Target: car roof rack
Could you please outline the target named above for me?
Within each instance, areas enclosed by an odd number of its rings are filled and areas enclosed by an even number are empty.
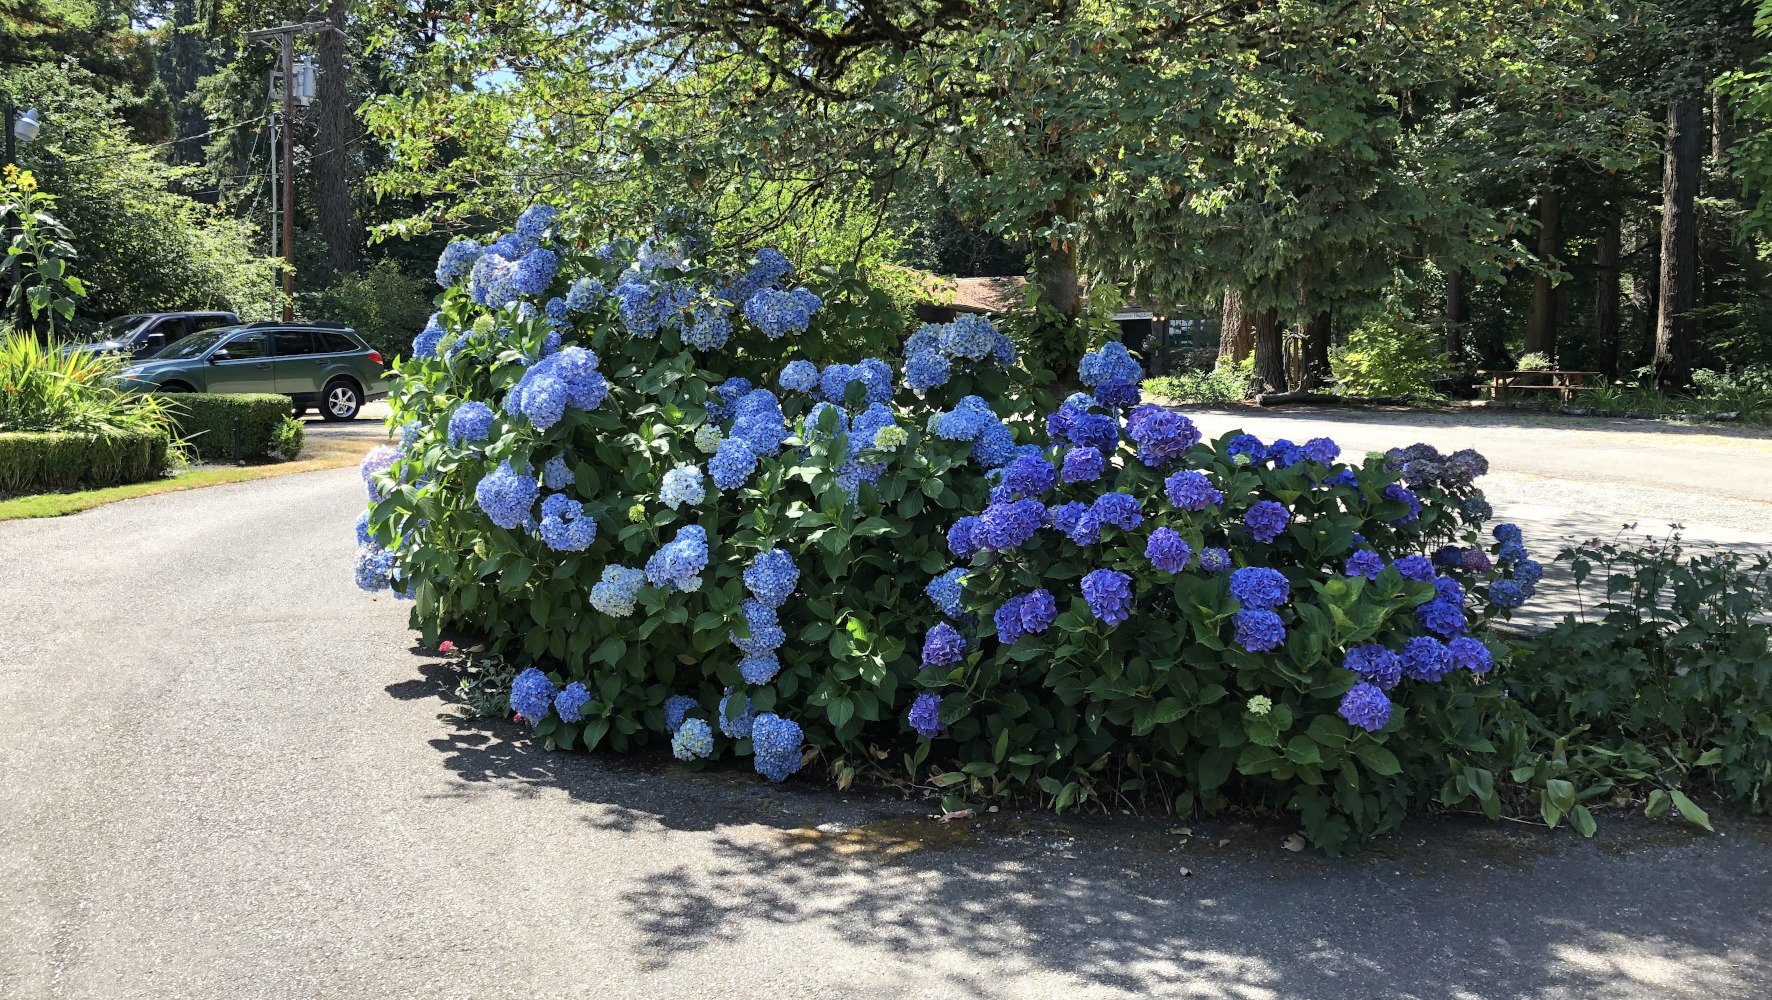
[[[353,328],[345,324],[325,321],[293,321],[289,322],[262,320],[242,324],[242,328],[255,329],[278,328],[316,328],[354,332]]]

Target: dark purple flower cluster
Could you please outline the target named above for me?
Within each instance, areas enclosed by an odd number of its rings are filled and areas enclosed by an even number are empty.
[[[1201,511],[1213,506],[1221,505],[1223,501],[1222,493],[1212,487],[1210,480],[1204,473],[1192,470],[1183,470],[1170,475],[1165,482],[1165,494],[1172,504],[1179,509],[1191,511]]]
[[[1409,511],[1406,515],[1389,522],[1398,527],[1417,521],[1421,511],[1420,501],[1412,491],[1401,484],[1393,483],[1386,486],[1382,492],[1382,497],[1387,500],[1402,502],[1408,505]]]
[[[1045,506],[1036,500],[1025,499],[990,504],[979,517],[978,522],[971,532],[971,542],[981,549],[1002,550],[1017,548],[1031,539],[1045,521]]]
[[[1232,439],[1226,448],[1225,454],[1233,459],[1240,455],[1246,456],[1251,463],[1258,463],[1264,460],[1266,455],[1266,448],[1259,438],[1252,435],[1242,434]]]
[[[1442,642],[1431,637],[1422,636],[1410,639],[1405,645],[1402,655],[1404,676],[1416,680],[1435,682],[1442,680],[1454,667],[1449,649]]]
[[[1056,601],[1052,594],[1044,589],[1037,589],[1027,594],[1014,596],[1005,601],[993,615],[998,632],[999,641],[1011,645],[1024,635],[1043,633],[1052,623],[1057,615]]]
[[[1291,521],[1291,512],[1283,505],[1275,501],[1259,501],[1245,513],[1244,522],[1258,542],[1272,543]]]
[[[1067,452],[1063,460],[1061,476],[1064,482],[1069,483],[1087,481],[1097,481],[1104,475],[1106,465],[1104,456],[1100,451],[1092,447],[1074,447]]]
[[[1104,455],[1111,454],[1117,447],[1119,440],[1119,428],[1116,419],[1103,414],[1081,413],[1072,418],[1067,437],[1073,444],[1083,447],[1093,447]]]
[[[1435,573],[1431,561],[1426,557],[1413,553],[1398,558],[1393,565],[1401,576],[1405,579],[1417,582],[1431,582],[1435,580]]]
[[[917,697],[908,713],[907,720],[911,727],[923,737],[934,739],[947,729],[940,721],[939,714],[942,699],[940,695],[925,692]]]
[[[1266,449],[1264,457],[1266,461],[1270,462],[1277,468],[1286,468],[1300,463],[1306,459],[1304,448],[1286,439],[1278,439]]]
[[[1159,467],[1178,459],[1200,441],[1200,433],[1190,420],[1181,415],[1160,407],[1146,406],[1134,411],[1128,421],[1127,432],[1129,437],[1138,444],[1139,459],[1148,467]]]
[[[1039,458],[1023,455],[1010,462],[1003,475],[1002,483],[1012,494],[1030,498],[1042,496],[1056,485],[1058,474],[1051,463]]]
[[[964,516],[957,521],[947,531],[947,542],[950,552],[957,558],[964,560],[970,559],[980,550],[980,546],[973,536],[980,522],[979,516]]]
[[[1338,712],[1349,724],[1371,732],[1379,731],[1388,723],[1392,710],[1391,702],[1381,689],[1371,684],[1362,683],[1354,686],[1342,699]]]
[[[1387,690],[1401,682],[1403,671],[1403,661],[1401,656],[1379,644],[1373,643],[1350,648],[1344,658],[1343,666],[1367,682]]]
[[[1153,532],[1148,540],[1145,555],[1155,568],[1163,572],[1176,573],[1183,571],[1191,558],[1191,547],[1178,533],[1166,527],[1160,527]]]
[[[924,668],[946,666],[959,662],[965,656],[966,648],[965,640],[953,626],[943,622],[928,630],[922,652],[922,664]]]
[[[1282,620],[1274,611],[1263,609],[1238,611],[1233,617],[1236,628],[1235,641],[1249,652],[1270,652],[1285,642],[1285,632]]]
[[[1132,607],[1131,578],[1127,574],[1109,569],[1097,569],[1084,576],[1081,582],[1082,595],[1095,616],[1109,625],[1117,625],[1129,619]]]
[[[1281,606],[1289,600],[1290,592],[1289,583],[1283,575],[1274,569],[1263,567],[1245,567],[1231,573],[1229,588],[1232,597],[1245,609],[1269,609]]]
[[[1090,511],[1101,524],[1110,524],[1128,531],[1137,528],[1143,521],[1141,509],[1137,499],[1130,494],[1119,492],[1111,492],[1102,495],[1095,500]]]
[[[1417,607],[1416,614],[1422,625],[1431,632],[1446,638],[1451,638],[1464,634],[1467,626],[1462,603],[1452,601],[1442,597],[1424,603]]]
[[[1122,409],[1138,405],[1141,400],[1141,395],[1137,386],[1131,382],[1119,377],[1113,377],[1103,380],[1094,390],[1094,400],[1106,409]]]
[[[1370,580],[1375,580],[1385,567],[1385,560],[1375,552],[1363,549],[1355,552],[1347,558],[1344,573],[1348,577],[1360,576]]]

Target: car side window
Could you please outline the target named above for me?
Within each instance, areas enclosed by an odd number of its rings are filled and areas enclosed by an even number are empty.
[[[231,316],[201,316],[193,318],[193,330],[202,331],[228,325],[233,325],[236,321]]]
[[[274,333],[275,354],[279,357],[291,357],[315,353],[314,338],[309,330],[279,330]]]
[[[361,350],[361,348],[348,337],[340,333],[321,331],[316,331],[316,336],[324,341],[324,351],[331,353],[343,353]]]
[[[251,333],[238,335],[226,342],[223,347],[228,353],[227,361],[257,360],[266,356],[266,338],[264,333]]]
[[[166,317],[153,324],[147,331],[149,338],[156,334],[161,335],[164,344],[170,344],[183,338],[189,331],[188,321],[182,317]]]

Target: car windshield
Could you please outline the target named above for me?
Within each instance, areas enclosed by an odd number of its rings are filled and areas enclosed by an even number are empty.
[[[237,328],[227,327],[197,333],[169,345],[154,355],[153,359],[162,360],[188,359],[204,354]]]
[[[105,341],[119,339],[131,333],[149,317],[145,314],[133,314],[114,318],[102,324],[92,336],[93,341]]]

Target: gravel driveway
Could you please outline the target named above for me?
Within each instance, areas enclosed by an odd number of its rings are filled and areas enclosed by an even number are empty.
[[[543,752],[512,723],[444,724],[438,661],[412,645],[404,605],[355,591],[347,568],[362,487],[349,469],[145,498],[59,519],[0,523],[0,763],[0,998],[712,997],[1749,998],[1772,992],[1772,823],[1725,819],[1717,836],[1696,836],[1682,825],[1605,817],[1597,842],[1510,824],[1419,822],[1351,861],[1281,850],[1288,827],[1196,822],[1185,836],[1157,819],[992,814],[974,828],[928,823],[929,805],[865,792],[831,793],[802,778],[776,788],[738,770],[689,776],[658,755],[619,758]]]

